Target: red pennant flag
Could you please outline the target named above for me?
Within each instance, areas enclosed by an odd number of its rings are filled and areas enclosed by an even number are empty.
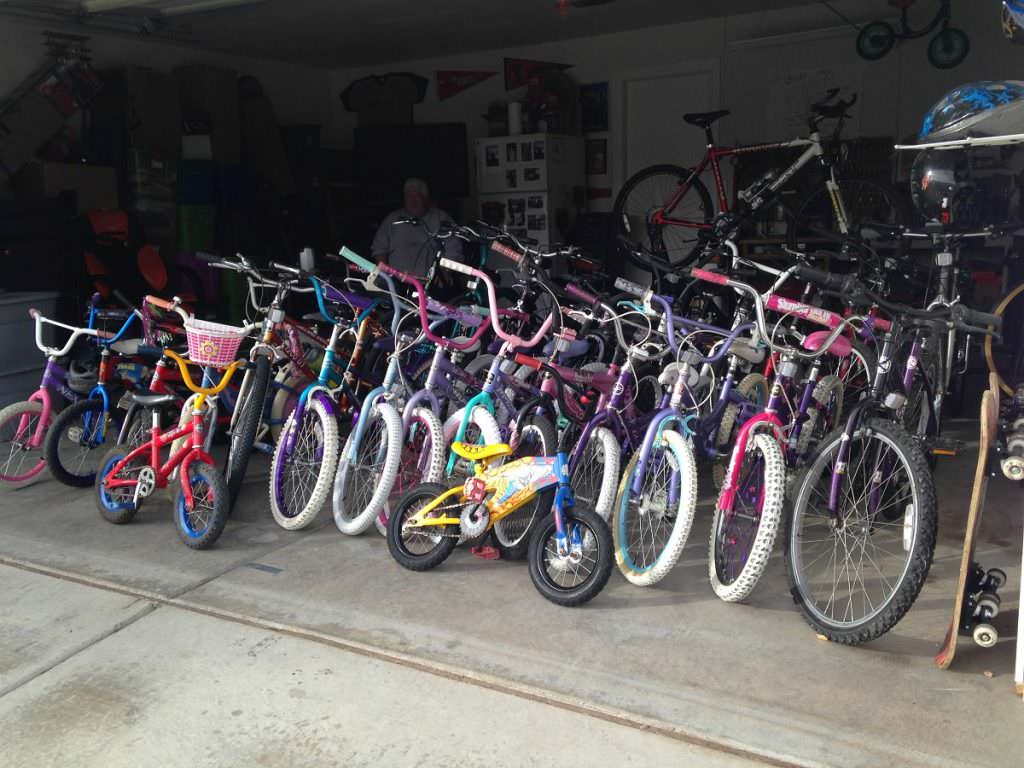
[[[438,87],[439,100],[445,100],[497,74],[496,72],[455,70],[436,71]]]

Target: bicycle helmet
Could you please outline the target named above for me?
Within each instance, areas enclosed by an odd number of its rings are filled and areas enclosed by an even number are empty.
[[[924,119],[918,137],[923,142],[952,141],[973,136],[997,136],[1024,132],[1024,81],[982,81],[954,88],[930,109]]]
[[[85,362],[77,360],[72,360],[68,366],[67,381],[68,387],[76,393],[84,395],[88,395],[98,382],[98,373],[96,365],[91,361]]]

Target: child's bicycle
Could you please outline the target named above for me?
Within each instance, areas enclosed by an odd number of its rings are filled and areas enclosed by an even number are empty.
[[[535,501],[542,510],[551,507],[552,513],[532,525],[527,556],[531,581],[544,598],[562,606],[581,606],[601,593],[611,573],[613,555],[611,534],[605,521],[593,510],[576,507],[569,481],[569,465],[565,443],[574,430],[564,430],[555,456],[525,457],[490,468],[490,463],[513,454],[508,444],[473,445],[457,441],[450,446],[457,455],[473,464],[473,474],[463,483],[450,488],[438,483],[425,483],[414,488],[401,499],[388,520],[388,549],[398,563],[409,570],[424,571],[438,566],[453,552],[460,538],[481,539],[495,524]],[[559,388],[559,401],[563,400],[562,382],[552,369]],[[584,418],[593,414],[591,406]]]
[[[173,500],[175,526],[180,539],[192,549],[206,549],[213,545],[223,531],[230,509],[226,484],[213,459],[204,447],[207,402],[227,387],[235,371],[244,361],[235,359],[242,339],[253,326],[241,328],[196,320],[179,307],[177,299],[166,307],[175,310],[184,317],[190,361],[169,349],[163,353],[178,365],[184,383],[196,396],[191,402],[191,419],[167,430],[161,430],[160,408],[173,400],[172,394],[132,394],[136,403],[153,411],[153,421],[149,440],[134,448],[124,445],[113,447],[101,461],[96,483],[96,500],[101,517],[114,524],[126,524],[132,520],[144,500],[158,488],[166,488],[177,468],[180,487]],[[189,364],[227,369],[215,386],[205,387],[195,383],[188,371]],[[160,449],[172,446],[167,461],[161,464]]]
[[[95,327],[96,320],[108,314],[97,309],[99,297],[96,293],[91,302],[87,327],[75,327],[46,318],[35,309],[28,310],[35,323],[35,345],[47,356],[47,363],[38,389],[24,401],[14,403],[0,410],[0,484],[10,488],[19,488],[32,483],[46,466],[45,440],[55,417],[65,403],[92,402],[98,391],[102,392],[102,385],[92,390],[87,399],[69,385],[69,378],[73,373],[68,357],[79,338],[92,337],[107,346],[120,341],[135,319],[135,314],[115,313],[118,319],[127,317],[117,334],[108,333]],[[43,342],[45,324],[71,333],[63,346],[50,346]],[[102,420],[97,414],[94,427],[100,427],[99,438],[102,439],[109,410],[104,396]]]

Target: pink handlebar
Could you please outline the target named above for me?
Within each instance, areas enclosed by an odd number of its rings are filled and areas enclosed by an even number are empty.
[[[480,280],[486,285],[491,315],[491,322],[497,336],[513,347],[532,347],[541,342],[546,335],[554,319],[554,313],[549,314],[536,334],[528,340],[506,332],[502,329],[498,318],[501,314],[497,305],[496,292],[493,282],[485,272],[461,263],[442,258],[438,264],[443,267],[465,274],[473,276]]]
[[[726,275],[698,268],[691,269],[691,276],[698,279],[720,285],[728,285],[729,279]]]
[[[415,290],[418,303],[420,321],[422,330],[427,339],[444,348],[459,351],[465,351],[471,348],[479,341],[487,327],[487,323],[480,323],[468,341],[460,343],[448,338],[436,335],[430,328],[426,292],[421,282],[415,277],[403,271],[396,269],[385,263],[381,262],[377,265],[378,270],[395,278],[409,285]]]
[[[512,248],[502,243],[496,241],[491,244],[491,250],[496,253],[512,261],[516,264],[521,264],[523,258],[523,254]]]
[[[844,322],[841,316],[833,312],[774,294],[770,294],[765,303],[766,308],[780,313],[791,314],[829,328],[834,329]]]

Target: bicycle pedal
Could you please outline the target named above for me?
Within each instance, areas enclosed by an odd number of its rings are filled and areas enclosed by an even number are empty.
[[[925,441],[925,446],[928,452],[936,456],[940,456],[955,457],[966,445],[965,441],[958,439],[939,437],[930,438]]]

